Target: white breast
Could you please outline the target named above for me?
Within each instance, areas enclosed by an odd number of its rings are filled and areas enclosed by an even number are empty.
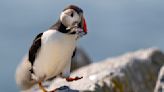
[[[75,48],[76,42],[76,35],[72,35],[64,34],[54,30],[49,30],[45,32],[44,33],[42,37],[42,45],[39,52],[34,64],[34,69],[35,75],[39,78],[43,78],[41,77],[46,76],[46,79],[53,77],[61,73],[64,68],[69,61],[71,60],[72,54]]]

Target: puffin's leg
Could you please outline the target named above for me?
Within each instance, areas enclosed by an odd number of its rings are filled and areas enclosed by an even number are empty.
[[[70,82],[78,80],[84,78],[82,77],[77,77],[73,78],[69,77],[65,79],[67,80],[66,81]]]
[[[42,84],[42,82],[38,82],[39,87],[42,91],[43,92],[48,92],[44,87]]]
[[[57,89],[51,90],[52,91],[47,91],[42,84],[42,82],[38,82],[39,87],[42,91],[43,92],[56,92]]]
[[[32,74],[32,79],[35,79],[36,80],[39,87],[42,92],[50,92],[46,90],[42,84],[42,82],[45,78],[47,76],[45,76],[38,78],[36,75]]]

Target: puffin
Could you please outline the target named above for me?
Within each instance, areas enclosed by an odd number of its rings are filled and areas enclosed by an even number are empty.
[[[28,89],[34,85],[34,84],[38,84],[39,88],[44,92],[55,92],[56,89],[49,91],[45,89],[42,83],[43,82],[49,80],[58,76],[60,76],[64,78],[69,82],[78,80],[84,77],[79,77],[79,76],[72,78],[74,77],[70,77],[70,71],[72,58],[75,56],[77,43],[79,38],[80,38],[87,34],[87,26],[86,21],[83,14],[83,10],[79,7],[75,5],[69,5],[62,11],[57,22],[53,25],[47,30],[43,32],[38,34],[34,39],[26,57],[25,58],[18,66],[16,70],[16,82],[20,89],[24,90]]]

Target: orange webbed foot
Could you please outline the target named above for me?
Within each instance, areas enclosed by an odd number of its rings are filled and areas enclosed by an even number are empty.
[[[67,80],[66,81],[70,82],[79,80],[83,78],[84,77],[77,77],[73,78],[69,77],[65,79]]]

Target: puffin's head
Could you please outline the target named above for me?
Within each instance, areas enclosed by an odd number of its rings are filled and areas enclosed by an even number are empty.
[[[87,34],[87,27],[85,19],[83,15],[83,10],[80,8],[74,5],[69,5],[69,6],[65,8],[62,12],[60,16],[60,20],[62,24],[66,27],[66,30],[69,30],[69,33],[72,34],[84,35]]]

